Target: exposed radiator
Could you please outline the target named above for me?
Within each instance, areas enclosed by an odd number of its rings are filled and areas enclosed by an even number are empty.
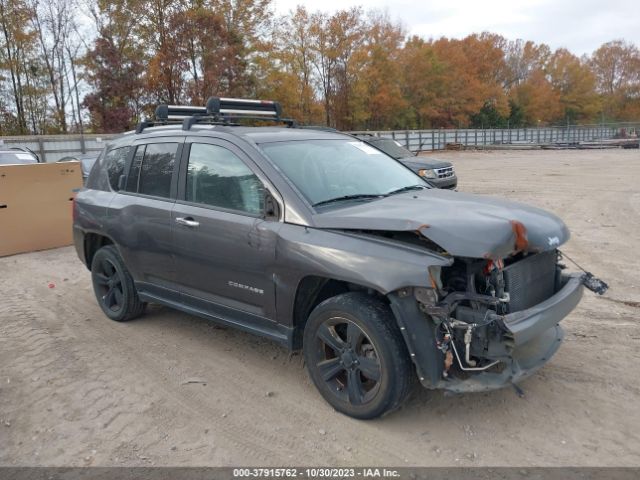
[[[529,308],[551,297],[555,292],[556,250],[549,251],[531,255],[506,267],[504,271],[505,289],[510,295],[509,311],[514,312]]]

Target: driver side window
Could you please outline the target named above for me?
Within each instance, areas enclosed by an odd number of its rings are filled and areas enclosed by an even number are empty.
[[[260,181],[238,156],[228,149],[216,145],[192,143],[190,150],[187,173],[186,201],[202,204],[227,210],[237,211],[255,215],[261,214],[263,210],[264,188]]]

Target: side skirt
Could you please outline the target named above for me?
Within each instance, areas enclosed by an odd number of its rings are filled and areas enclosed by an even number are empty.
[[[183,301],[171,299],[164,296],[146,291],[143,285],[138,285],[139,296],[142,301],[161,304],[182,312],[200,317],[256,335],[267,338],[291,350],[293,345],[293,329],[276,323],[268,319],[243,312],[233,310],[223,306],[217,305],[211,305],[211,309],[201,309],[187,304]]]

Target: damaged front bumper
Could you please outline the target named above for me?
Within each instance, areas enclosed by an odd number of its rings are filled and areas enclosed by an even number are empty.
[[[492,315],[493,319],[500,320],[513,338],[514,344],[516,348],[527,344],[557,324],[575,308],[581,299],[583,291],[583,284],[582,275],[578,274],[561,276],[560,288],[554,295],[545,301],[528,309],[502,316]]]
[[[453,393],[475,392],[497,389],[520,381],[531,375],[546,363],[555,353],[563,340],[564,334],[559,322],[573,310],[580,300],[583,292],[583,276],[579,274],[561,275],[556,293],[546,300],[528,309],[504,315],[491,314],[490,319],[499,324],[505,334],[498,338],[491,339],[495,344],[486,350],[496,352],[482,357],[488,362],[499,361],[497,365],[485,371],[464,372],[464,376],[443,375],[445,361],[444,354],[438,346],[436,327],[417,307],[417,303],[412,296],[402,292],[390,296],[391,305],[398,321],[421,382],[427,388],[443,389]]]
[[[460,393],[479,392],[493,390],[517,383],[532,375],[545,364],[557,351],[564,337],[564,330],[557,325],[543,332],[537,337],[514,349],[510,358],[500,360],[504,368],[499,372],[486,371],[477,373],[465,379],[454,378],[440,383],[439,387],[451,393]]]

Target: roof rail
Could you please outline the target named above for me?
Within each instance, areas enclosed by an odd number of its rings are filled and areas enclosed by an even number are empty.
[[[155,113],[155,120],[147,120],[140,123],[136,129],[136,133],[140,133],[146,128],[151,126],[182,122],[182,130],[189,130],[195,123],[201,123],[219,125],[237,125],[236,121],[241,119],[250,120],[282,122],[291,127],[296,125],[296,120],[281,118],[281,107],[279,103],[274,101],[215,97],[209,97],[205,107],[173,105],[162,104],[157,107]]]

